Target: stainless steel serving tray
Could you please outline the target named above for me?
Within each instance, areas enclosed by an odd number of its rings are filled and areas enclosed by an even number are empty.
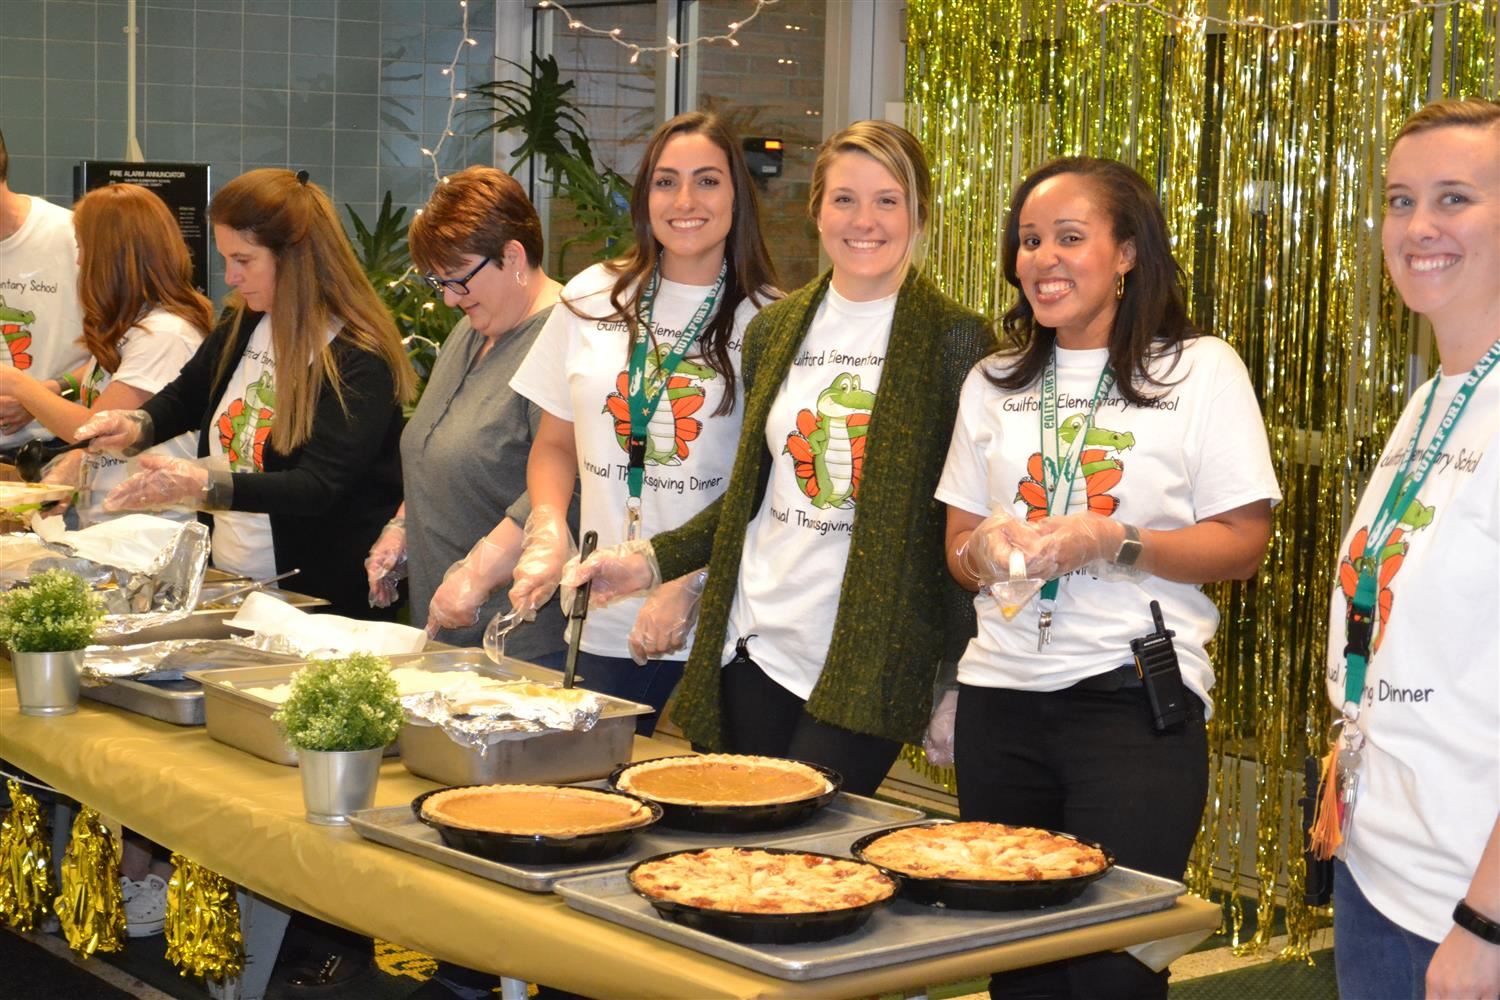
[[[111,645],[126,645],[173,639],[219,639],[242,633],[230,628],[228,622],[238,611],[237,607],[199,609],[176,621],[124,635],[111,635],[95,638],[96,643]],[[263,592],[284,601],[293,607],[305,611],[327,606],[327,600],[286,590],[267,590]],[[217,582],[205,575],[205,588]],[[220,591],[228,588],[221,586]]]
[[[549,892],[561,880],[623,869],[640,860],[669,851],[746,843],[747,834],[713,834],[656,827],[638,834],[627,850],[611,858],[575,865],[532,866],[492,861],[446,846],[437,831],[415,819],[408,805],[362,810],[351,815],[350,822],[360,836],[484,878],[531,892]],[[923,820],[921,811],[842,792],[808,822],[787,829],[750,835],[756,844],[769,845],[816,836],[839,838],[847,845],[861,832]],[[587,782],[588,787],[606,787],[603,782]]]
[[[824,942],[792,945],[741,944],[698,931],[664,919],[629,887],[623,868],[558,882],[553,889],[574,909],[783,980],[809,980],[909,962],[1166,909],[1187,890],[1182,883],[1117,866],[1071,903],[1044,909],[1003,913],[935,908],[898,899],[875,913],[864,927],[849,935]],[[849,857],[853,835],[842,833],[836,835],[793,838],[775,845]],[[753,847],[770,843],[757,839]]]

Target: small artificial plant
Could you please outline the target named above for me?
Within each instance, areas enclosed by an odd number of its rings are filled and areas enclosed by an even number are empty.
[[[390,663],[383,658],[369,654],[356,654],[344,659],[315,661],[294,676],[288,698],[272,717],[283,728],[288,744],[299,750],[322,751],[359,751],[385,747],[397,738],[404,718],[397,685],[389,673]]]
[[[24,586],[17,587],[0,597],[0,640],[13,652],[59,652],[83,649],[90,643],[95,628],[104,616],[102,606],[83,579],[77,574],[63,570],[51,570],[33,575]]]

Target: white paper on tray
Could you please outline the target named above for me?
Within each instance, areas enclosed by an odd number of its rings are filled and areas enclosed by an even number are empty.
[[[427,636],[423,630],[395,623],[365,621],[328,614],[309,614],[267,594],[251,592],[228,624],[263,635],[274,635],[286,639],[302,654],[309,657],[346,656],[359,652],[390,655],[420,652],[425,647]]]
[[[139,573],[150,573],[159,562],[162,552],[174,545],[183,528],[182,522],[145,514],[130,514],[75,531],[66,531],[61,518],[43,518],[34,522],[34,526],[45,541],[67,545],[78,557]]]

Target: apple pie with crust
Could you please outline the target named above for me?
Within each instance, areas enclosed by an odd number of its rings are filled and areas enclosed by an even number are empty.
[[[1044,829],[980,822],[959,822],[955,823],[901,828],[872,841],[859,852],[864,859],[890,870],[918,878],[1001,881],[1031,881],[1067,879],[1097,873],[1108,866],[1108,860],[1102,849]]]
[[[560,786],[504,784],[453,788],[433,794],[422,803],[422,817],[450,827],[507,835],[570,838],[628,829],[649,824],[654,818],[652,807],[623,795],[592,789]]]
[[[638,864],[629,875],[633,888],[643,896],[706,909],[742,913],[769,914],[815,913],[857,908],[889,898],[897,891],[895,882],[870,864],[818,854],[733,847],[721,847],[682,852]]]
[[[752,806],[797,802],[817,797],[831,790],[832,786],[827,777],[814,768],[796,761],[751,755],[710,754],[706,755],[661,758],[630,766],[621,772],[616,782],[617,788],[660,802],[681,805],[719,807]]]

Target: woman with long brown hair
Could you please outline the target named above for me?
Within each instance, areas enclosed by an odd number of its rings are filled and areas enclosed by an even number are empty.
[[[157,440],[196,428],[199,460],[142,457],[142,469],[106,497],[107,510],[189,507],[213,513],[215,565],[258,578],[299,568],[298,590],[329,600],[336,613],[370,618],[362,559],[402,498],[398,443],[402,427],[401,406],[413,393],[414,376],[392,320],[362,271],[325,193],[302,172],[268,168],[249,172],[228,183],[211,201],[210,216],[230,291],[227,314],[177,379],[137,410],[102,412],[77,432],[101,450],[129,454]]]
[[[0,393],[16,397],[37,420],[64,441],[74,441],[78,430],[96,411],[139,408],[178,374],[212,326],[211,302],[193,287],[190,254],[166,205],[153,192],[133,184],[116,184],[89,192],[75,205],[73,219],[79,250],[78,291],[83,313],[83,342],[92,357],[76,369],[40,382],[9,366],[0,367]],[[47,481],[80,484],[80,519],[85,525],[105,517],[99,500],[124,477],[124,462],[104,455],[70,452],[47,470]],[[192,455],[192,438],[185,433],[152,448],[152,454],[186,458]]]

